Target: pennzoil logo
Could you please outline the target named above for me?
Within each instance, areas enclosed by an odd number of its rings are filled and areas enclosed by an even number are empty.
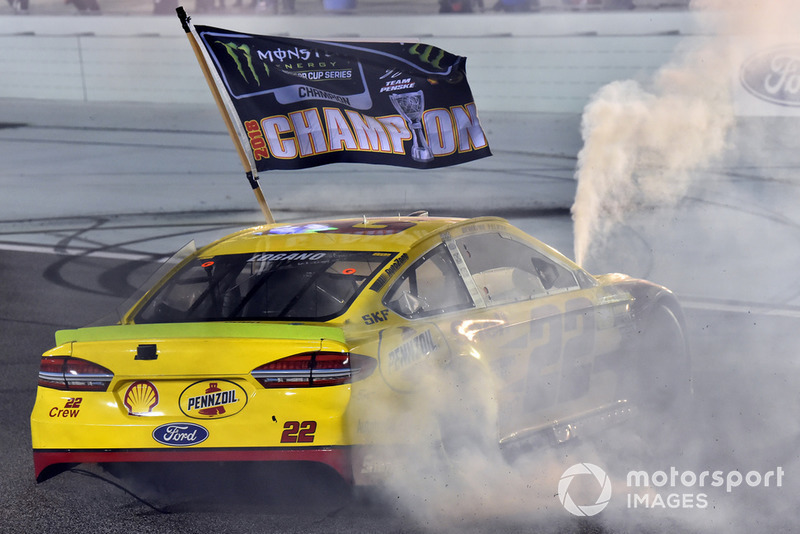
[[[182,412],[189,417],[197,419],[209,419],[229,417],[238,413],[246,406],[248,397],[246,391],[235,383],[225,380],[203,380],[195,383],[185,389],[180,396],[179,405]]]
[[[433,338],[431,330],[427,330],[406,341],[388,353],[389,371],[396,371],[418,362],[429,357],[438,348]]]
[[[145,416],[151,414],[153,410],[159,403],[159,394],[157,388],[151,382],[139,380],[132,383],[128,388],[123,398],[123,403],[127,409],[129,415],[136,416]]]

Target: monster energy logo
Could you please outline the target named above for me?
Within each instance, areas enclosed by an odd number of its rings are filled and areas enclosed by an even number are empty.
[[[409,50],[409,54],[419,56],[420,60],[425,63],[429,64],[437,69],[441,68],[440,63],[445,56],[445,51],[431,45],[426,45],[419,43],[415,43]]]
[[[259,59],[265,60],[265,59],[271,62],[280,62],[296,60],[300,60],[304,61],[309,60],[312,56],[312,52],[307,49],[301,49],[295,46],[294,49],[286,49],[278,48],[274,50],[258,51],[258,55]],[[315,56],[319,58],[319,53],[315,52]]]
[[[304,68],[296,62],[307,62],[305,67],[312,68],[333,68],[337,62],[325,61],[318,61],[307,63],[311,60],[324,59],[320,52],[298,47],[284,49],[280,48],[272,50],[256,50],[255,55],[258,60],[254,61],[254,54],[252,49],[249,45],[232,42],[215,41],[214,43],[222,46],[235,64],[238,71],[245,82],[261,86],[261,80],[257,72],[256,65],[260,63],[263,67],[267,77],[270,77],[270,64],[285,72],[309,79],[347,79],[351,77],[350,71],[343,71],[337,74],[325,75],[319,75],[315,78],[316,73],[299,72],[290,72],[296,69]]]
[[[256,70],[253,60],[251,49],[249,45],[230,42],[226,43],[221,41],[215,41],[215,44],[219,44],[223,46],[236,65],[238,71],[246,82],[251,83],[253,82],[260,86],[261,82]],[[267,76],[269,76],[269,66],[262,62]],[[247,74],[245,68],[242,61],[240,61],[240,52],[243,57],[244,62],[247,67]],[[252,76],[252,80],[248,77],[248,73]],[[261,57],[261,51],[258,56]]]

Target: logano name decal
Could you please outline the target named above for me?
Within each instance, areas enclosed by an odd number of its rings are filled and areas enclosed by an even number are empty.
[[[328,255],[324,252],[291,252],[287,253],[260,253],[256,254],[247,261],[249,262],[287,261],[313,261],[320,260]]]
[[[281,115],[275,115],[257,120],[248,120],[243,123],[256,161],[273,157],[280,159],[292,159],[320,155],[333,152],[348,151],[406,155],[406,141],[412,141],[412,133],[406,121],[399,115],[373,117],[351,110],[313,107]],[[422,123],[433,157],[472,151],[488,147],[488,142],[479,122],[475,103],[470,103],[463,106],[429,109],[422,115]]]

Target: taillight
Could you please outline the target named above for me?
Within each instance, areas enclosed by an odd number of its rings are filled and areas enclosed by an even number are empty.
[[[251,374],[264,388],[311,387],[331,386],[348,383],[367,376],[374,370],[377,361],[370,357],[346,353],[326,352],[310,352],[290,356],[261,366],[253,370]]]
[[[56,356],[54,357],[45,357],[41,359],[38,386],[62,390],[93,391],[106,391],[113,377],[113,372],[97,364],[77,358]]]

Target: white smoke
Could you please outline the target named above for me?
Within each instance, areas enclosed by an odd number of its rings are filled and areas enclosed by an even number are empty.
[[[741,64],[755,52],[798,42],[800,0],[695,0],[692,5],[698,29],[677,48],[674,59],[645,82],[618,81],[601,88],[584,110],[582,129],[584,147],[579,156],[577,193],[573,209],[576,260],[581,264],[649,262],[643,271],[655,271],[681,296],[700,296],[779,305],[797,298],[795,274],[784,269],[797,259],[796,178],[778,169],[796,169],[797,117],[738,117],[734,92]],[[696,387],[703,402],[693,406],[695,421],[674,432],[686,444],[679,457],[649,458],[637,451],[626,453],[626,436],[604,444],[604,465],[620,480],[632,466],[652,472],[675,465],[699,472],[711,468],[770,471],[782,466],[786,474],[781,488],[744,488],[730,493],[710,491],[708,509],[638,510],[610,508],[602,515],[614,530],[733,532],[794,530],[789,518],[796,503],[798,455],[785,452],[796,447],[800,428],[795,419],[799,401],[796,393],[783,394],[781,382],[797,380],[795,321],[761,321],[747,311],[740,316],[718,312],[694,315],[710,322],[689,325],[695,343]],[[698,488],[678,488],[676,493],[698,494]]]
[[[413,394],[400,398],[382,399],[372,396],[373,403],[364,414],[367,418],[388,422],[391,428],[382,429],[400,446],[372,451],[371,461],[384,469],[379,484],[384,503],[390,505],[398,516],[426,531],[446,533],[486,532],[499,526],[539,525],[538,532],[558,531],[556,524],[563,524],[565,513],[556,494],[556,484],[563,470],[563,451],[541,447],[535,455],[525,455],[510,463],[500,454],[493,431],[497,406],[484,371],[472,370],[466,375],[459,373],[457,378],[445,367],[426,365]]]
[[[798,438],[779,448],[769,441],[800,435],[795,415],[799,404],[794,388],[781,395],[796,370],[791,362],[758,343],[785,335],[786,331],[763,332],[755,320],[740,320],[742,328],[753,325],[755,334],[741,334],[748,347],[707,346],[695,355],[706,404],[654,421],[660,429],[667,428],[681,447],[667,452],[654,450],[648,431],[628,426],[553,448],[541,448],[510,462],[481,448],[468,446],[442,460],[437,443],[424,444],[400,456],[390,454],[385,462],[396,464],[389,479],[387,502],[425,529],[444,532],[481,532],[508,529],[529,532],[600,531],[619,532],[743,532],[755,526],[787,527],[793,518],[797,486],[797,453],[776,454],[774,449],[795,451]],[[581,263],[602,252],[603,240],[622,225],[647,219],[651,207],[667,212],[710,174],[706,168],[717,158],[735,156],[756,166],[762,154],[740,154],[740,141],[758,145],[757,131],[737,124],[731,87],[746,51],[780,42],[797,21],[800,0],[747,1],[705,0],[692,3],[700,29],[677,48],[674,59],[645,82],[622,80],[607,85],[596,94],[583,115],[584,147],[579,156],[578,189],[573,209],[576,259]],[[787,470],[783,488],[741,488],[733,492],[680,486],[652,493],[678,495],[684,504],[696,495],[708,493],[708,508],[628,509],[625,474],[632,469],[656,473],[674,466],[682,472],[757,470],[762,474],[781,466]],[[731,255],[723,259],[697,255],[675,258],[674,277],[691,278],[691,271],[710,265],[738,273],[735,295],[728,278],[720,281],[718,297],[748,297],[758,291],[755,281],[774,284],[777,277],[753,276],[744,253],[744,239],[756,241],[760,230],[716,232],[743,216],[741,211],[720,222],[718,212],[708,213],[699,208],[681,235],[667,227],[664,238],[695,242],[694,255],[708,236]],[[612,478],[615,493],[606,511],[590,520],[569,517],[557,494],[559,480],[565,470],[580,462],[601,465]],[[412,406],[375,403],[373,418],[387,420],[403,435],[419,435],[418,420],[435,406],[460,406],[464,399],[452,391],[436,389],[435,385],[453,382],[446,375],[435,377]],[[765,190],[736,190],[755,217],[760,214],[752,200]],[[728,361],[727,353],[752,355],[757,362]],[[470,418],[451,414],[452,420],[442,422],[448,429]],[[709,267],[698,287],[716,276]],[[777,247],[764,245],[764,258]],[[723,323],[729,318],[717,315],[711,322]],[[715,323],[693,328],[713,331]]]
[[[585,108],[582,121],[583,148],[579,154],[576,176],[578,181],[576,197],[572,209],[574,224],[576,262],[583,264],[590,255],[592,248],[598,249],[617,225],[624,222],[628,214],[648,205],[672,205],[683,197],[692,179],[692,171],[708,164],[723,153],[729,133],[735,121],[731,89],[740,60],[737,40],[746,38],[751,43],[764,43],[790,33],[798,6],[797,0],[736,1],[732,0],[695,0],[692,5],[700,30],[679,47],[672,62],[660,69],[646,83],[630,80],[613,82],[600,89]]]
[[[480,532],[509,526],[511,530],[546,532],[598,530],[637,532],[746,531],[754,525],[790,526],[796,485],[796,456],[776,454],[763,442],[794,435],[798,425],[785,419],[799,404],[795,394],[778,396],[783,377],[792,369],[791,361],[776,362],[758,342],[772,333],[761,332],[745,341],[754,345],[734,354],[752,354],[760,362],[726,362],[727,346],[704,347],[714,353],[696,355],[708,405],[694,407],[691,422],[678,412],[656,424],[671,429],[682,447],[675,453],[653,451],[653,437],[625,426],[592,439],[534,451],[509,462],[478,447],[469,447],[442,460],[436,444],[423,445],[409,456],[402,457],[389,480],[387,502],[423,528],[437,531]],[[761,154],[742,154],[741,142],[759,144],[758,131],[737,124],[731,88],[746,51],[778,43],[796,26],[800,0],[741,1],[703,0],[692,3],[699,30],[676,49],[675,58],[644,82],[628,80],[614,82],[600,89],[585,110],[582,129],[585,145],[579,156],[578,189],[573,209],[576,259],[584,263],[615,230],[632,221],[639,222],[655,207],[666,213],[709,175],[707,167],[718,158],[735,156],[757,165]],[[675,466],[683,471],[758,469],[762,474],[777,467],[781,461],[786,471],[783,488],[742,488],[732,493],[693,487],[655,493],[674,493],[684,500],[700,493],[708,493],[708,508],[629,509],[625,493],[625,475],[631,468],[654,473]],[[606,511],[586,522],[568,517],[556,492],[560,476],[572,465],[587,462],[602,466],[614,481],[615,493]],[[438,405],[458,405],[462,399],[442,391],[444,399],[422,397],[420,405],[396,407],[397,412],[376,403],[376,418],[386,418],[403,433],[415,435],[414,419]],[[714,227],[690,224],[691,232],[672,238],[698,241],[732,221],[705,221],[717,215],[699,210],[692,222],[719,224]],[[737,238],[758,239],[758,235],[744,234],[737,230],[709,235],[736,255],[742,255]],[[674,276],[689,279],[689,271],[714,262],[714,256],[676,259],[683,269]],[[752,283],[737,286],[737,296],[754,285],[749,270],[740,268],[738,274]],[[787,442],[783,448],[790,451],[797,442]],[[447,383],[448,377],[437,377],[436,382]],[[776,339],[786,332],[775,331]]]

